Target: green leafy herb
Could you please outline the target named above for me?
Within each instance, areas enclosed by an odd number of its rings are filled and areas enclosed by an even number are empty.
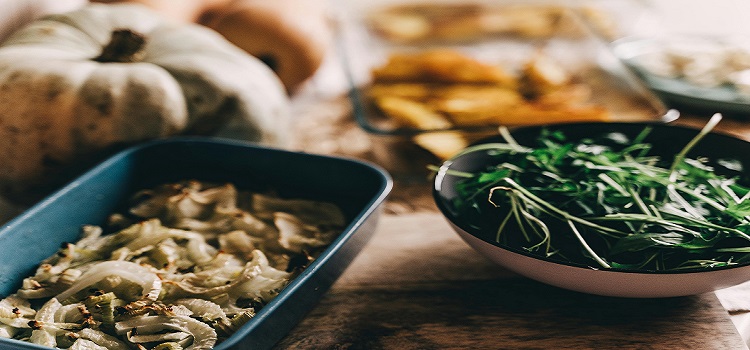
[[[472,223],[476,229],[502,245],[554,260],[588,265],[597,268],[647,269],[660,271],[710,268],[735,264],[750,260],[750,190],[739,179],[718,174],[706,159],[687,159],[687,154],[722,118],[717,114],[706,125],[673,159],[663,159],[650,153],[652,145],[644,142],[652,128],[647,127],[630,141],[624,134],[616,133],[570,143],[562,132],[545,130],[540,135],[536,146],[531,148],[519,145],[507,130],[500,130],[506,142],[472,146],[457,156],[473,152],[485,152],[495,158],[494,165],[478,173],[448,172],[463,179],[456,184],[458,197],[453,204],[463,221]],[[740,164],[728,162],[736,171]]]

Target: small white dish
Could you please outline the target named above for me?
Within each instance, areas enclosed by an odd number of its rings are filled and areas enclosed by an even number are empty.
[[[734,59],[739,60],[750,60],[750,51],[740,39],[706,37],[702,36],[670,36],[649,38],[643,37],[631,37],[618,40],[611,44],[614,54],[658,96],[673,108],[683,109],[687,108],[712,113],[722,113],[731,115],[750,116],[750,95],[744,81],[735,79],[743,69],[725,61]],[[744,57],[728,57],[742,52]],[[750,62],[741,62],[745,66]],[[670,59],[664,59],[667,54]],[[679,60],[682,55],[685,60]]]

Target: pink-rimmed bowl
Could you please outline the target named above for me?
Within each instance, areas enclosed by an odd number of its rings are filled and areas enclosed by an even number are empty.
[[[458,214],[453,204],[458,195],[455,189],[456,184],[461,178],[451,174],[451,170],[471,172],[486,168],[494,158],[485,152],[474,152],[459,156],[442,164],[434,177],[433,196],[438,208],[458,235],[476,251],[490,260],[513,272],[546,284],[580,292],[606,296],[637,298],[656,298],[695,295],[733,286],[750,280],[750,263],[741,263],[734,265],[696,270],[664,271],[624,269],[604,269],[583,264],[563,262],[531,254],[519,247],[505,246],[495,241],[492,234],[486,233],[495,228],[483,227],[484,222],[470,222]],[[553,126],[520,128],[511,133],[520,144],[529,144],[544,129],[564,131],[569,140],[583,139],[609,132],[620,132],[633,137],[647,125],[653,128],[648,141],[653,144],[653,151],[670,160],[691,139],[698,133],[697,129],[666,124],[638,123],[580,123]],[[737,160],[747,166],[750,162],[750,143],[728,135],[711,132],[688,155],[692,157],[703,156],[712,159],[729,158]],[[499,136],[483,140],[478,143],[501,141]]]

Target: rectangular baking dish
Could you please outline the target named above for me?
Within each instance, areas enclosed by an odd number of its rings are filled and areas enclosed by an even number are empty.
[[[62,243],[76,241],[83,224],[103,224],[108,216],[122,206],[125,200],[138,190],[164,183],[189,179],[234,183],[239,189],[253,191],[272,189],[282,197],[311,199],[334,202],[344,211],[349,224],[321,255],[253,318],[228,339],[218,344],[214,349],[268,349],[279,340],[308,312],[364,246],[373,233],[384,201],[393,186],[389,175],[378,167],[355,160],[265,148],[242,142],[207,138],[175,138],[150,143],[120,152],[89,171],[0,228],[0,298],[13,293],[20,285],[22,278],[31,275],[41,261],[56,252]],[[0,349],[46,349],[38,345],[8,339],[0,339]]]
[[[598,11],[599,17],[610,16],[608,33],[592,22],[591,12],[595,3],[585,2],[547,1],[473,1],[469,2],[443,1],[432,3],[419,0],[405,1],[392,1],[356,7],[341,13],[340,49],[347,77],[351,83],[350,98],[353,105],[354,117],[361,128],[374,135],[390,135],[411,136],[439,130],[408,127],[396,124],[373,106],[367,95],[367,90],[372,81],[371,70],[383,65],[393,53],[417,52],[438,48],[454,49],[488,64],[497,64],[512,72],[518,71],[529,58],[540,50],[558,62],[578,81],[589,87],[591,92],[590,102],[603,106],[609,111],[613,122],[642,121],[659,121],[667,111],[666,106],[633,74],[614,56],[604,38],[618,37],[625,20],[614,15],[624,16],[612,9],[623,9],[612,6],[599,6]],[[503,10],[521,6],[538,7],[544,11],[554,9],[559,17],[552,28],[536,33],[514,33],[510,31],[478,36],[474,39],[458,39],[392,40],[373,24],[373,15],[391,6],[416,5],[431,6],[471,4],[486,8],[501,14]],[[450,129],[466,132],[493,132],[497,125],[464,127],[458,126]],[[442,21],[451,21],[454,13],[447,10],[443,16]]]

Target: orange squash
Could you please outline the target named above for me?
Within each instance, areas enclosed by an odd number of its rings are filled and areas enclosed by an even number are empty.
[[[314,74],[321,64],[330,46],[331,36],[331,29],[325,13],[323,4],[318,0],[234,0],[224,6],[211,6],[198,21],[217,31],[234,44],[268,64],[277,74],[286,87],[288,92],[294,92],[300,85]]]

